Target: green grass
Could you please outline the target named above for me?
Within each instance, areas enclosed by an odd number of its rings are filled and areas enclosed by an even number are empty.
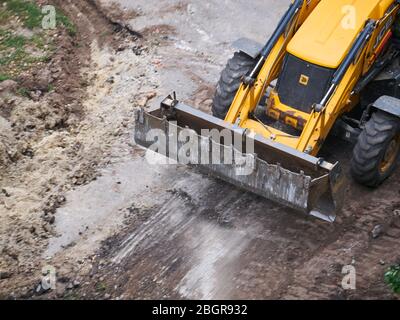
[[[41,9],[34,3],[30,1],[18,0],[1,0],[0,3],[1,4],[5,2],[7,3],[7,11],[9,11],[8,15],[11,13],[17,15],[23,19],[23,23],[25,27],[29,29],[33,29],[41,26],[42,22],[43,16]]]
[[[4,39],[4,40],[0,42],[1,44],[8,48],[14,48],[19,49],[25,46],[27,39],[23,36],[17,36],[9,35],[9,36]]]
[[[69,300],[79,300],[83,299],[77,294],[79,293],[73,292],[68,292],[64,295],[63,299],[68,301]]]
[[[11,79],[10,78],[9,76],[4,74],[0,74],[0,82],[7,80]]]
[[[29,89],[25,88],[26,87],[22,87],[18,89],[17,92],[20,95],[24,97],[29,97]]]
[[[45,42],[44,34],[36,34],[30,39],[20,35],[14,35],[9,31],[0,29],[0,67],[3,67],[0,72],[5,73],[9,73],[11,69],[23,70],[27,70],[32,64],[42,62],[48,62],[51,57],[51,49],[44,50]],[[27,45],[43,51],[43,55],[32,57],[26,50]]]
[[[5,21],[9,18],[11,14],[10,11],[6,10],[5,11],[3,4],[7,1],[1,0],[0,1],[0,22]]]
[[[0,28],[0,49],[4,50],[7,49],[12,48],[19,49],[23,47],[27,43],[27,39],[23,36],[19,35],[13,35],[11,31],[5,30]]]
[[[35,46],[37,48],[41,50],[54,51],[55,49],[55,45],[54,47],[53,43],[46,41],[46,35],[44,32],[40,32],[33,35],[29,40],[29,42]],[[47,44],[47,48],[46,46]]]
[[[4,21],[8,18],[13,15],[19,16],[22,20],[25,27],[29,29],[41,28],[44,15],[41,8],[32,1],[24,0],[0,0],[0,22]],[[56,9],[56,18],[57,26],[64,26],[68,33],[72,36],[76,35],[77,31],[76,27],[69,18],[64,15],[59,9]],[[6,10],[1,6],[5,3],[7,3]]]
[[[12,63],[14,63],[17,65],[21,65],[19,64],[24,62],[23,61],[28,55],[23,48],[18,48],[11,53],[2,57],[0,57],[0,66],[3,66],[8,65]]]
[[[389,269],[385,274],[385,282],[390,286],[394,293],[399,294],[400,294],[400,265],[396,265],[389,268]]]
[[[101,292],[101,291],[105,291],[107,289],[107,285],[103,282],[98,282],[96,285],[96,291]]]
[[[2,39],[8,36],[9,33],[10,32],[0,28],[0,41],[2,41]]]
[[[41,7],[31,0],[0,0],[0,74],[3,78],[7,77],[14,78],[23,71],[29,70],[35,64],[49,62],[56,48],[51,36],[55,31],[42,29],[42,21],[44,17]],[[67,16],[64,15],[60,10],[56,9],[56,13],[57,29],[63,28],[72,36],[76,35],[77,31],[76,27]],[[33,35],[30,37],[16,34],[15,30],[21,27],[32,30]],[[17,25],[9,26],[15,17],[19,18]],[[35,55],[30,53],[35,51]]]
[[[64,26],[67,31],[71,36],[75,36],[77,32],[77,30],[76,26],[72,23],[70,19],[64,15],[64,14],[57,10],[56,18],[57,24],[60,24]]]
[[[49,84],[47,90],[48,92],[52,92],[56,89],[55,88],[53,84]]]

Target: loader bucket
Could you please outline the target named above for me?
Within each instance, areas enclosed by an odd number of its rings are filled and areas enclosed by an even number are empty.
[[[330,222],[334,222],[338,211],[342,209],[346,181],[343,175],[339,164],[332,164],[318,158],[311,156],[265,138],[259,135],[249,135],[247,131],[181,103],[171,96],[162,102],[160,107],[147,111],[141,109],[136,112],[135,118],[135,140],[137,144],[162,154],[175,162],[197,167],[214,176],[250,192],[297,210]],[[224,144],[212,135],[205,135],[204,132],[217,132],[224,132]],[[166,147],[160,147],[163,139]],[[231,135],[231,140],[226,135],[226,131]],[[159,138],[163,133],[166,139]],[[234,144],[233,140],[241,142]]]

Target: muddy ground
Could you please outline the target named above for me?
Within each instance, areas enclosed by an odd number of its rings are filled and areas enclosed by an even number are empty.
[[[71,0],[54,2],[76,24],[77,32],[73,36],[62,28],[55,40],[57,51],[39,71],[31,70],[26,77],[34,81],[48,69],[51,92],[31,87],[27,98],[10,91],[1,108],[3,154],[0,178],[1,191],[0,198],[0,298],[117,299],[182,298],[217,299],[397,299],[383,281],[384,270],[400,260],[398,251],[400,230],[399,213],[400,170],[377,191],[365,189],[350,181],[345,208],[333,225],[307,217],[182,166],[151,166],[133,140],[133,113],[137,108],[154,106],[175,89],[179,98],[208,113],[215,83],[227,59],[233,52],[230,43],[243,35],[263,42],[290,1],[256,0],[250,8],[247,1],[124,1]],[[356,290],[343,290],[342,285],[342,267],[353,264],[357,273]],[[330,140],[327,150],[345,163],[352,146]],[[42,268],[56,270],[56,286],[49,290],[41,284]],[[18,78],[17,85],[29,88],[30,84]],[[260,32],[259,25],[264,19],[265,25]]]

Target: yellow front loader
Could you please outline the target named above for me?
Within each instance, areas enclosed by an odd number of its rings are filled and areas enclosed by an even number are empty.
[[[334,221],[337,213],[342,207],[346,185],[346,176],[339,163],[330,163],[319,156],[321,147],[333,132],[355,144],[352,165],[353,177],[359,182],[370,187],[377,187],[394,172],[398,161],[400,149],[400,73],[398,58],[398,33],[397,26],[400,3],[390,0],[294,0],[290,5],[268,42],[263,46],[251,40],[241,39],[235,45],[239,49],[229,61],[219,80],[213,102],[213,116],[201,112],[179,102],[173,94],[165,99],[159,108],[147,111],[141,109],[136,116],[135,138],[137,143],[181,163],[197,166],[224,180],[269,199],[328,221]]]

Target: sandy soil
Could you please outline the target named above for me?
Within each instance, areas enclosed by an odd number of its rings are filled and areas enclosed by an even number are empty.
[[[38,101],[23,99],[13,102],[15,106],[1,124],[7,152],[13,149],[16,156],[4,158],[0,181],[2,192],[0,196],[0,298],[54,298],[65,299],[88,298],[113,299],[148,298],[249,299],[319,299],[396,299],[382,280],[387,266],[400,261],[398,252],[400,229],[399,210],[400,170],[377,191],[366,190],[350,182],[345,209],[335,224],[328,224],[299,214],[182,166],[150,166],[132,139],[134,109],[156,105],[174,89],[183,101],[209,113],[214,85],[227,59],[233,53],[229,43],[244,35],[264,42],[289,1],[255,1],[251,9],[246,1],[111,1],[55,1],[78,26],[78,36],[72,40],[67,34],[60,36],[59,49],[49,66],[51,74],[60,74],[54,81],[58,97],[47,94]],[[357,290],[342,289],[342,267],[353,264],[357,272]],[[347,165],[350,146],[332,140],[326,150]],[[45,265],[55,267],[57,284],[52,291],[41,286],[42,270]],[[32,112],[39,105],[47,109],[45,118]],[[258,30],[261,19],[268,21],[262,34]],[[26,133],[26,122],[35,123]],[[27,145],[15,141],[20,135]]]

